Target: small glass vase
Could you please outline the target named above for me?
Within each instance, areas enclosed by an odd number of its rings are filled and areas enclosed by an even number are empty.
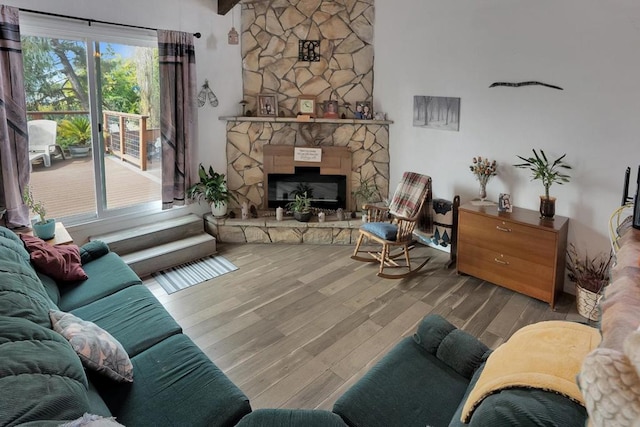
[[[480,186],[479,197],[481,201],[485,201],[487,197],[486,186],[486,182],[480,182]]]

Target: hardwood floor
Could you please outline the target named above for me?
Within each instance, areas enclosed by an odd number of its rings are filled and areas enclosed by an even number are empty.
[[[523,326],[542,320],[567,320],[587,322],[576,313],[574,296],[562,295],[553,312],[547,304],[469,276],[458,275],[455,269],[443,269],[449,254],[426,247],[416,248],[412,257],[433,256],[423,271],[409,279],[393,281],[376,277],[377,266],[350,260],[353,246],[311,245],[246,244],[241,245],[219,244],[219,253],[238,266],[238,270],[209,281],[169,295],[151,278],[144,280],[147,285],[195,342],[248,396],[254,409],[279,407],[331,409],[335,400],[354,383],[400,339],[413,333],[419,321],[430,312],[440,314],[458,327],[479,338],[490,347],[495,348]]]

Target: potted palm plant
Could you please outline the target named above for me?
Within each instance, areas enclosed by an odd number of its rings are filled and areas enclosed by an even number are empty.
[[[228,190],[226,183],[225,175],[217,172],[213,170],[211,165],[207,171],[201,163],[198,170],[199,182],[191,186],[187,191],[187,195],[190,199],[198,201],[204,200],[210,204],[212,213],[215,217],[222,217],[226,216],[228,204],[230,200],[237,201],[236,197]]]
[[[287,204],[287,208],[294,213],[294,217],[297,221],[304,222],[309,222],[311,218],[311,199],[308,197],[306,191],[301,194],[296,194],[295,199]]]
[[[61,137],[61,145],[69,150],[73,158],[74,157],[86,157],[91,149],[91,124],[87,117],[78,116],[71,119],[62,120],[58,126],[58,132]]]
[[[381,196],[379,190],[375,181],[374,177],[364,178],[361,175],[360,179],[359,186],[352,191],[352,195],[354,199],[355,205],[361,209],[363,216],[365,215],[366,211],[363,207],[367,204],[376,202],[380,200]],[[362,219],[366,221],[366,218]]]
[[[540,154],[533,148],[533,157],[526,158],[518,155],[517,157],[525,162],[513,165],[518,168],[529,169],[532,173],[532,180],[541,180],[545,190],[545,194],[540,196],[540,213],[542,218],[552,219],[555,214],[555,202],[556,198],[550,196],[549,191],[552,184],[556,183],[560,185],[570,181],[570,176],[562,172],[562,170],[568,170],[572,167],[564,162],[565,154],[554,160],[553,162],[549,161],[543,150],[540,150]]]
[[[38,220],[34,221],[32,225],[34,233],[36,236],[44,240],[51,240],[55,235],[55,219],[50,218],[46,219],[46,210],[44,204],[40,201],[36,201],[33,196],[31,188],[26,186],[23,193],[23,200],[26,206],[34,213],[38,216]]]
[[[602,296],[602,292],[609,282],[609,269],[612,259],[612,254],[603,252],[593,258],[586,254],[580,257],[575,246],[572,242],[567,250],[567,269],[569,272],[569,279],[576,283],[576,298],[578,313],[583,316],[591,320],[598,320],[598,315],[597,308]]]

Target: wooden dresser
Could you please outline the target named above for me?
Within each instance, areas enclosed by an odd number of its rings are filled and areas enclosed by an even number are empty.
[[[458,230],[457,265],[459,271],[547,302],[554,308],[556,298],[562,290],[564,282],[567,233],[569,220],[565,217],[555,216],[553,220],[541,220],[539,212],[515,207],[511,213],[497,212],[497,206],[477,206],[466,204],[459,207]]]

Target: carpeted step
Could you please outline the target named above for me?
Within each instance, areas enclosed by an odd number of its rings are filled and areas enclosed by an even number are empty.
[[[216,239],[209,234],[202,232],[199,234],[126,254],[122,256],[123,260],[141,277],[145,277],[155,272],[190,261],[212,255],[216,253]],[[202,222],[200,219],[200,227],[202,227]]]
[[[178,239],[203,233],[203,219],[193,214],[189,214],[184,216],[161,221],[155,223],[114,232],[107,234],[90,237],[90,240],[100,240],[108,244],[110,250],[121,256],[131,253],[178,240]]]

